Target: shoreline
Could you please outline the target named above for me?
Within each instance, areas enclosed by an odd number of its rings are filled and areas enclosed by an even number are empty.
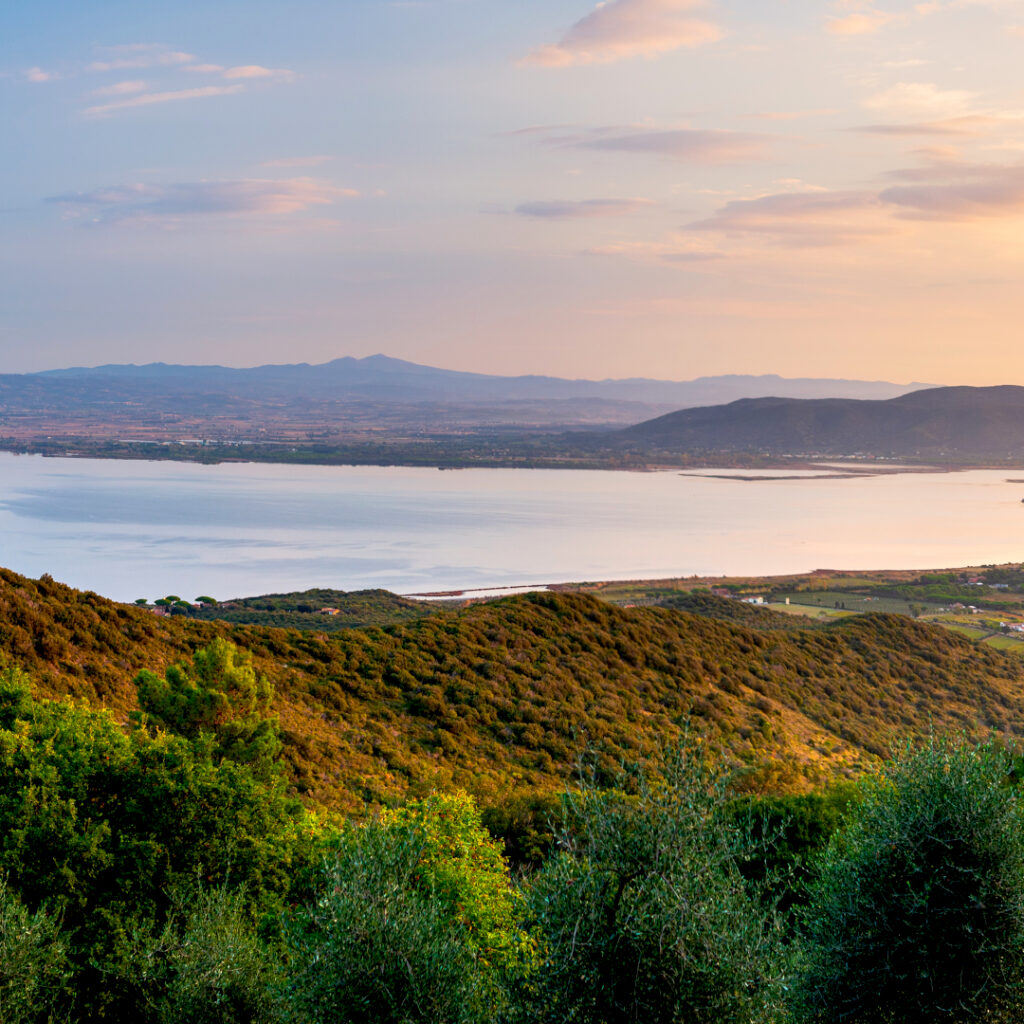
[[[779,589],[810,582],[862,580],[897,583],[913,581],[923,575],[940,574],[972,575],[994,569],[1022,568],[1023,562],[1006,562],[987,566],[958,566],[911,568],[842,569],[820,568],[802,572],[768,575],[696,575],[642,578],[636,577],[583,581],[565,581],[530,584],[518,584],[457,588],[433,591],[405,592],[397,595],[411,600],[436,601],[446,600],[459,601],[486,600],[523,593],[598,593],[618,588],[648,588],[654,590],[677,590],[684,592],[705,588]]]
[[[1024,459],[1012,461],[985,460],[945,462],[937,460],[912,461],[910,456],[850,456],[828,453],[773,455],[754,453],[722,453],[718,456],[689,453],[651,458],[629,453],[585,454],[535,454],[492,456],[470,452],[445,455],[396,444],[393,452],[387,453],[388,444],[340,446],[332,452],[318,452],[295,444],[286,451],[225,451],[225,443],[196,441],[126,442],[118,450],[94,450],[73,440],[64,441],[24,442],[0,437],[0,454],[54,459],[63,458],[87,461],[178,463],[213,466],[224,465],[270,465],[368,468],[418,468],[444,471],[483,469],[569,470],[642,473],[677,472],[681,475],[746,482],[864,478],[872,476],[917,473],[950,473],[977,470],[1024,472]],[[229,448],[240,449],[258,447],[254,445],[232,443]],[[811,474],[816,469],[827,469],[832,472]],[[1006,482],[1024,483],[1024,479],[1013,479]],[[765,475],[772,470],[781,471],[776,475]]]

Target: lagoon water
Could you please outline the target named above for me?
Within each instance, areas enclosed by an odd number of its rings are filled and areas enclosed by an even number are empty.
[[[208,466],[178,463],[56,459],[0,453],[0,565],[35,578],[46,571],[63,582],[122,600],[166,595],[230,597],[322,587],[345,589],[384,587],[401,593],[588,580],[727,574],[765,575],[828,568],[926,568],[1024,560],[1024,472],[982,471],[854,477],[738,480],[683,474],[537,470],[436,470],[412,468],[301,467],[260,464]]]

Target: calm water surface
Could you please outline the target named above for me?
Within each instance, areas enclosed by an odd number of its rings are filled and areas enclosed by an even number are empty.
[[[230,597],[321,586],[348,589],[383,587],[401,592],[602,579],[728,574],[764,575],[827,568],[923,568],[1024,560],[1024,483],[1008,482],[1021,471],[975,471],[946,474],[908,474],[850,479],[729,480],[665,473],[516,470],[462,470],[244,465],[204,466],[175,463],[49,459],[0,453],[0,564],[26,575],[50,574],[66,583],[124,600],[165,595]]]

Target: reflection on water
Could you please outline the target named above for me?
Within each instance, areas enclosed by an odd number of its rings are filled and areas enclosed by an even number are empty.
[[[685,474],[531,470],[462,470],[244,465],[215,466],[57,459],[0,454],[0,564],[33,577],[45,572],[69,583],[121,599],[210,593],[219,598],[321,586],[348,589],[382,586],[405,593],[581,580],[727,574],[774,574],[822,568],[940,567],[1024,560],[1024,486],[998,471],[821,478],[735,480]]]

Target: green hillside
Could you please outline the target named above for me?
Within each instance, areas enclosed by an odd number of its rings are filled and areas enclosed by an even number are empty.
[[[609,769],[622,756],[638,756],[676,735],[689,715],[706,727],[710,742],[732,761],[749,766],[750,789],[797,790],[886,753],[891,739],[914,731],[963,729],[972,734],[1024,735],[1024,661],[977,647],[955,634],[898,616],[870,614],[822,625],[780,628],[775,615],[739,624],[672,608],[621,609],[582,595],[535,594],[512,597],[384,628],[348,629],[332,634],[163,617],[44,579],[36,581],[0,570],[0,654],[29,672],[39,693],[108,706],[124,717],[136,705],[132,680],[141,668],[163,669],[222,635],[253,654],[256,667],[275,683],[289,769],[297,790],[307,798],[350,809],[460,784],[491,805],[515,790],[548,790],[561,784],[587,742],[603,747]]]
[[[184,611],[188,617],[206,621],[221,620],[232,623],[333,632],[346,628],[390,625],[430,615],[437,609],[428,602],[411,600],[381,589],[348,592],[330,589],[311,589],[306,591],[235,599]]]

